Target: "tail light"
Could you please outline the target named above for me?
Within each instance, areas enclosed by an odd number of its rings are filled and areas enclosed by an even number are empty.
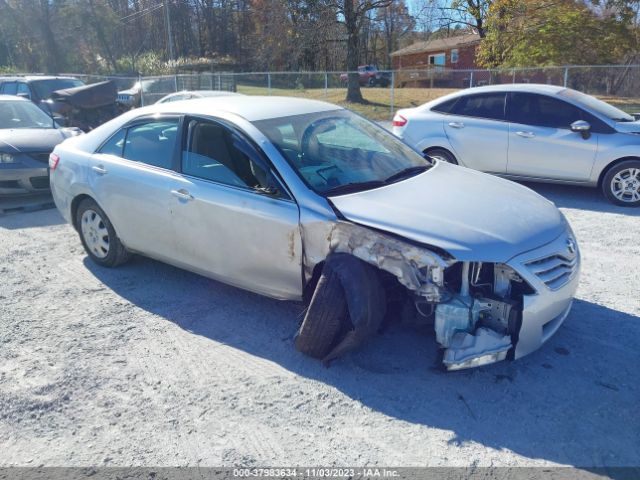
[[[57,168],[60,158],[57,154],[53,153],[51,153],[49,157],[49,167],[51,171],[55,170]]]
[[[397,114],[393,119],[392,124],[395,127],[402,127],[406,125],[408,121],[406,118],[401,115]]]

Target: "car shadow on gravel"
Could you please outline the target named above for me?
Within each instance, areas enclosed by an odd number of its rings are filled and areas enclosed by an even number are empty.
[[[565,185],[538,183],[520,182],[525,186],[535,191],[555,203],[557,207],[574,209],[587,210],[633,216],[640,216],[640,208],[618,206],[613,204],[607,200],[599,189]]]
[[[15,230],[38,227],[55,226],[65,224],[63,217],[52,207],[48,207],[31,211],[29,210],[22,210],[6,214],[0,214],[0,229]]]
[[[275,363],[301,377],[325,383],[366,407],[394,419],[453,432],[453,444],[475,442],[498,450],[507,449],[528,458],[586,467],[597,466],[635,465],[639,464],[637,400],[640,396],[639,356],[637,346],[628,340],[640,338],[640,317],[578,299],[567,321],[543,348],[523,359],[456,373],[443,373],[434,366],[437,351],[432,335],[396,326],[378,336],[360,350],[338,360],[328,368],[296,351],[292,340],[302,314],[302,305],[272,300],[148,259],[136,257],[131,263],[118,269],[104,269],[85,259],[85,266],[107,286],[137,307],[172,322],[194,335],[211,339],[211,350],[223,344]],[[341,421],[327,415],[327,423]]]

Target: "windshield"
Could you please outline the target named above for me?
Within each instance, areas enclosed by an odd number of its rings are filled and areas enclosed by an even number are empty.
[[[256,127],[276,146],[294,169],[313,190],[321,194],[330,195],[373,188],[406,178],[403,172],[407,172],[407,176],[415,175],[427,169],[431,164],[419,154],[382,128],[346,110],[337,110],[284,117],[253,122]]]
[[[635,121],[634,117],[611,105],[592,96],[570,89],[565,89],[558,95],[572,100],[580,104],[591,111],[617,122],[631,122]]]
[[[45,79],[43,80],[33,80],[30,82],[38,97],[42,99],[50,99],[52,92],[59,90],[83,86],[85,84],[81,81],[76,79]]]
[[[0,129],[35,128],[54,128],[52,119],[35,105],[27,101],[6,101],[0,103]]]

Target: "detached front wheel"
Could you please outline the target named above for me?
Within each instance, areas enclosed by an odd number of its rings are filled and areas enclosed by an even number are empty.
[[[605,175],[603,179],[602,186],[603,192],[607,199],[613,203],[621,206],[634,207],[640,206],[640,160],[628,160],[620,163],[611,168]]]
[[[81,201],[76,213],[76,223],[82,244],[89,257],[97,264],[108,267],[114,267],[126,262],[130,258],[130,254],[122,244],[117,236],[114,228],[104,211],[98,206],[96,202],[90,199],[86,199]]]
[[[295,346],[297,350],[314,358],[320,359],[326,356],[332,349],[338,340],[342,330],[343,322],[348,316],[345,294],[337,274],[334,270],[326,265],[319,280],[303,321],[295,338]]]

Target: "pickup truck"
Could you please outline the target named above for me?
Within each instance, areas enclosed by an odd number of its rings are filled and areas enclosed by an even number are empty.
[[[391,84],[390,74],[387,72],[380,72],[377,67],[372,65],[358,66],[359,85],[363,86],[376,87],[374,86],[387,87]],[[344,73],[340,75],[340,79],[343,84],[346,84],[348,80],[348,73]]]

